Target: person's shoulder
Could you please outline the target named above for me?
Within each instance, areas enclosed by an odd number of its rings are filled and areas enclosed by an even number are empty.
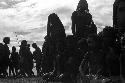
[[[72,16],[76,16],[78,13],[78,11],[74,11],[72,14]]]

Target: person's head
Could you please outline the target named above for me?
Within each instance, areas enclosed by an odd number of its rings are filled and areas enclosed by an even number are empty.
[[[21,42],[21,46],[27,46],[27,41],[26,40],[22,40]]]
[[[61,21],[56,13],[53,13],[48,16],[48,21],[53,25],[62,23],[61,22]]]
[[[33,43],[32,46],[33,48],[37,48],[37,44],[35,43]]]
[[[5,44],[9,44],[10,42],[10,37],[5,37],[4,36],[3,41]]]
[[[90,11],[88,9],[88,4],[86,0],[80,0],[79,2],[76,10],[79,11],[88,11],[86,12]]]
[[[15,52],[16,51],[16,47],[14,45],[12,48],[12,52]]]
[[[117,21],[119,29],[119,30],[121,33],[125,33],[125,0],[119,0],[118,1],[117,5],[118,4],[117,8],[118,6],[117,11]],[[117,0],[116,0],[116,1],[117,1]]]

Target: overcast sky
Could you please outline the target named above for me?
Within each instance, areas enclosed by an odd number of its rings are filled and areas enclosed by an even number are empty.
[[[55,12],[58,14],[65,27],[66,31],[67,34],[72,32],[71,31],[70,28],[69,28],[71,24],[71,15],[72,13],[76,8],[79,1],[79,0],[41,0],[0,0],[0,37],[2,40],[2,37],[6,36],[10,36],[12,40],[15,40],[15,34],[18,34],[19,39],[36,40],[43,40],[44,35],[45,37],[46,32],[47,18],[50,13]],[[93,19],[96,25],[100,27],[102,27],[106,25],[108,25],[112,26],[112,5],[114,1],[115,0],[87,0],[87,1],[89,5],[90,12],[93,16]],[[15,32],[17,33],[14,33]]]

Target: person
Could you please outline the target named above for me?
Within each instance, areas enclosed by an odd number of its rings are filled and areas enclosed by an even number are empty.
[[[121,51],[120,50],[120,45],[116,42],[117,36],[116,30],[112,27],[108,26],[106,26],[103,30],[103,51],[105,55],[105,71],[106,69],[108,73],[107,76],[109,75],[110,76],[119,76],[120,74],[120,64],[119,59]],[[115,71],[114,69],[115,67]]]
[[[20,58],[18,52],[16,52],[16,47],[14,45],[12,48],[12,52],[10,58],[10,63],[9,76],[11,75],[11,70],[13,74],[13,76],[17,76],[19,67],[19,60]]]
[[[48,37],[46,35],[44,38],[45,40],[42,47],[43,60],[42,65],[42,72],[45,74],[53,71],[54,70],[53,67],[54,69],[53,65],[54,67],[53,62],[53,56],[49,53],[50,51],[49,50],[49,46]]]
[[[4,77],[5,74],[4,71],[5,73],[5,66],[3,65],[6,65],[2,63],[4,63],[4,47],[3,43],[0,43],[0,76],[3,77]],[[2,75],[3,73],[4,75]]]
[[[116,21],[117,21],[117,25],[118,25],[118,32],[120,35],[119,36],[120,39],[121,39],[122,42],[122,36],[124,35],[125,32],[125,0],[116,0],[115,2],[117,2],[116,4],[117,6],[116,6],[116,14],[117,14],[117,18]],[[124,62],[125,61],[125,57],[124,57],[124,50],[122,49],[121,55],[120,55],[120,76],[122,81],[123,81],[123,83],[125,82],[125,72],[124,71],[125,70],[125,67],[124,67],[125,63]],[[121,46],[121,48],[123,47]],[[118,2],[117,1],[118,1]]]
[[[4,70],[3,74],[5,78],[6,77],[8,76],[7,70],[9,65],[9,59],[10,51],[8,45],[9,43],[10,45],[10,37],[5,37],[3,38],[4,46],[4,57],[3,58],[4,68],[3,68]]]
[[[49,51],[50,55],[54,56],[53,57],[53,61],[55,70],[54,71],[55,75],[57,75],[57,71],[59,75],[60,70],[59,65],[59,61],[58,63],[59,59],[59,58],[61,54],[60,53],[64,51],[65,45],[65,40],[66,36],[64,27],[60,19],[57,14],[53,13],[48,16],[47,31],[47,36],[49,40],[48,42],[49,44]]]
[[[36,63],[37,76],[40,76],[42,64],[42,59],[43,59],[41,50],[37,45],[36,43],[33,43],[32,46],[35,50],[34,52],[33,50],[33,57]]]
[[[31,63],[32,65],[31,60],[31,52],[29,51],[29,47],[26,40],[22,40],[21,43],[19,52],[20,58],[21,56],[20,63],[20,71],[18,75],[27,76],[25,75],[30,76],[32,76],[32,72],[33,74],[32,69]]]

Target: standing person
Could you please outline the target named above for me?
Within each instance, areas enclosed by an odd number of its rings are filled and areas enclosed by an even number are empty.
[[[5,37],[3,38],[4,46],[4,55],[3,60],[4,66],[4,70],[3,74],[5,77],[8,76],[7,70],[9,65],[9,59],[10,51],[8,45],[9,43],[10,45],[10,37]]]
[[[118,29],[119,37],[120,39],[125,32],[125,0],[115,0],[114,5],[114,9],[113,7],[114,11],[113,9],[114,14],[113,12],[114,16],[115,19],[112,20],[116,22],[113,23],[117,23],[113,25],[117,25]],[[125,62],[124,52],[123,52],[120,57],[120,65],[121,63],[120,68],[120,73],[123,83],[125,82],[125,70],[124,72],[125,69],[124,64],[125,66],[124,60]]]
[[[120,48],[119,43],[118,45],[116,41],[117,35],[116,30],[112,27],[110,27],[106,26],[103,30],[103,50],[105,54],[105,58],[106,64],[105,66],[108,66],[104,68],[107,68],[107,72],[108,71],[110,76],[119,76],[120,72],[120,68],[118,67],[120,67],[119,60],[120,52]],[[115,71],[114,69],[115,67]]]
[[[2,73],[4,73],[4,63],[3,65],[4,59],[4,47],[3,43],[0,43],[0,76],[3,77]]]
[[[53,59],[55,70],[54,74],[55,73],[56,75],[58,71],[58,74],[60,72],[59,63],[60,62],[58,62],[60,58],[59,58],[61,54],[62,51],[64,51],[65,45],[65,40],[66,36],[64,27],[61,21],[57,15],[58,14],[53,13],[48,16],[47,31],[47,36],[49,39],[49,52],[52,57],[53,55]]]
[[[44,38],[45,40],[42,47],[43,58],[42,65],[42,71],[43,73],[47,73],[52,72],[54,67],[52,66],[54,66],[53,63],[53,59],[52,55],[50,55],[49,51],[50,53],[49,49],[49,45],[48,38],[46,35]]]
[[[26,76],[27,73],[27,76],[32,76],[33,72],[32,71],[32,63],[33,65],[31,58],[31,53],[29,49],[29,47],[26,40],[22,40],[20,47],[19,54],[21,58],[20,61],[20,70],[19,74],[24,75],[22,76]]]
[[[10,66],[9,73],[11,76],[11,70],[13,74],[13,76],[16,76],[18,74],[19,64],[19,60],[20,58],[18,52],[16,52],[16,47],[14,45],[12,48],[12,52],[10,58]]]
[[[42,64],[42,54],[41,50],[37,45],[36,43],[33,43],[32,46],[35,50],[33,53],[33,57],[36,63],[37,76],[40,76]]]

